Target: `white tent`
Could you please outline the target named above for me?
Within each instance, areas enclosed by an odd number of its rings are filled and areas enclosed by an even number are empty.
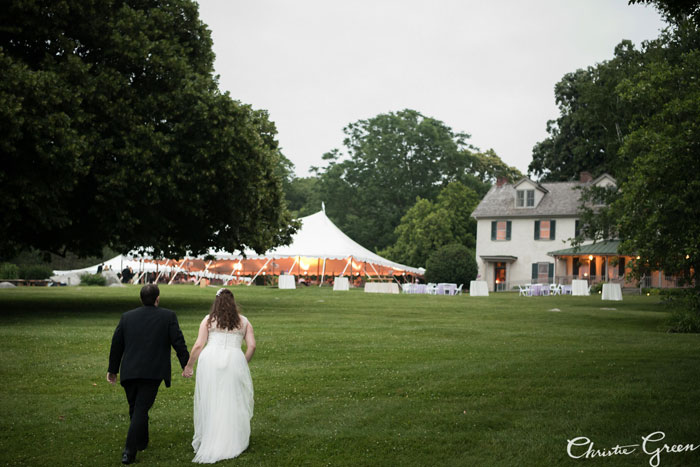
[[[383,266],[420,275],[424,274],[425,268],[415,268],[391,261],[382,257],[358,244],[343,232],[326,216],[325,211],[320,211],[312,215],[298,219],[303,223],[300,229],[294,236],[290,245],[278,247],[259,255],[253,251],[246,251],[245,258],[256,259],[309,258],[341,260],[346,260],[350,257],[354,261]],[[244,255],[224,252],[212,253],[218,259],[241,259]]]
[[[425,270],[404,265],[388,260],[363,247],[343,233],[326,215],[324,210],[300,219],[302,226],[294,236],[290,245],[278,247],[261,254],[252,251],[240,252],[212,251],[198,258],[189,257],[179,260],[159,260],[147,257],[139,257],[128,255],[120,255],[104,263],[104,266],[114,271],[120,271],[126,267],[131,267],[136,274],[135,279],[148,272],[171,275],[171,284],[179,272],[199,283],[201,278],[218,279],[227,282],[239,278],[261,274],[277,275],[287,273],[320,277],[322,282],[325,276],[353,276],[366,275],[372,277],[402,275],[423,275]],[[54,271],[57,277],[78,276],[83,273],[97,273],[98,264],[87,268],[68,271]],[[249,283],[253,280],[249,277],[245,280]]]

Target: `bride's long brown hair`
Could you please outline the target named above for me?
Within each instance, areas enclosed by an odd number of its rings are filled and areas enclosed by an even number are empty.
[[[239,311],[232,292],[228,289],[222,288],[217,293],[208,318],[208,328],[214,321],[219,329],[231,330],[239,328],[241,321]]]

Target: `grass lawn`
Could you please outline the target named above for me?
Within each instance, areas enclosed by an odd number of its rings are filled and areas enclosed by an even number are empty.
[[[219,465],[291,466],[296,465],[444,466],[519,465],[650,466],[650,456],[637,447],[631,455],[573,459],[567,455],[567,440],[586,435],[597,450],[642,443],[642,437],[657,431],[665,432],[665,440],[647,445],[648,450],[679,444],[700,446],[700,336],[665,333],[666,314],[657,297],[625,296],[623,303],[602,302],[599,297],[519,297],[515,294],[493,294],[489,297],[391,296],[313,288],[289,291],[258,287],[233,287],[234,295],[255,328],[258,347],[251,368],[256,393],[250,448],[238,458]],[[118,465],[129,419],[124,392],[104,381],[111,336],[121,313],[138,305],[138,288],[21,288],[0,290],[0,463],[4,465]],[[141,465],[191,465],[193,379],[182,380],[174,357],[173,386],[161,389],[151,414],[151,446],[137,457]],[[189,347],[194,343],[199,321],[206,314],[217,289],[186,286],[162,286],[161,304],[176,311]],[[660,454],[660,465],[700,465],[700,451]]]

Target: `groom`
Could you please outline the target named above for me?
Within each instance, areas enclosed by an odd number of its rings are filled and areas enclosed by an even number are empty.
[[[164,380],[167,388],[171,384],[171,345],[175,350],[183,370],[188,361],[189,355],[175,312],[159,307],[159,290],[156,284],[148,284],[141,289],[140,296],[143,306],[123,314],[114,332],[109,358],[107,381],[114,385],[117,380],[117,374],[121,365],[121,384],[124,388],[129,406],[130,424],[121,463],[128,464],[134,463],[137,450],[144,450],[148,444],[148,412],[155,400],[160,383]]]

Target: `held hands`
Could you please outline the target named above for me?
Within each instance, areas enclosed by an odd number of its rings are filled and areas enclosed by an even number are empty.
[[[182,376],[186,378],[188,378],[192,376],[193,374],[193,369],[191,366],[187,365],[186,365],[184,369],[183,368]]]

